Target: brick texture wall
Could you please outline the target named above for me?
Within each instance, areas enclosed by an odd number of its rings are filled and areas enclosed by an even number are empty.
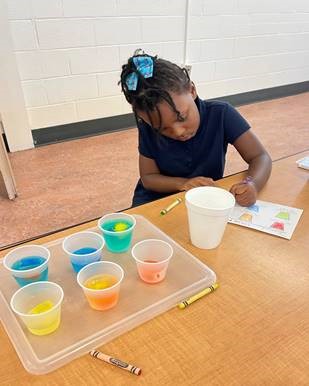
[[[117,84],[121,66],[136,48],[143,48],[148,52],[182,64],[184,57],[186,6],[185,0],[16,0],[8,0],[9,17],[15,52],[31,129],[122,114],[130,112],[130,108],[125,101]],[[192,65],[192,78],[197,85],[200,96],[205,98],[221,96],[309,80],[309,0],[190,0],[189,5],[187,57],[187,63]]]

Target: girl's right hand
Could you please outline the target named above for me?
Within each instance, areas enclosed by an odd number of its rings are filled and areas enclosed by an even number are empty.
[[[183,191],[187,191],[191,189],[196,187],[207,186],[214,186],[214,182],[213,179],[200,176],[201,177],[197,177],[189,179],[183,184],[180,190]]]

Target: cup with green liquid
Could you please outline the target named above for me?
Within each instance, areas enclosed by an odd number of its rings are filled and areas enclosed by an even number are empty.
[[[136,219],[131,215],[124,213],[112,213],[106,215],[99,219],[98,226],[102,233],[105,240],[107,249],[114,253],[121,253],[126,252],[129,248],[131,244],[133,233],[136,223]]]

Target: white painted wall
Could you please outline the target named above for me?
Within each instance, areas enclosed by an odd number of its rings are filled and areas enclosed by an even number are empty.
[[[188,61],[193,64],[192,69],[192,78],[196,81],[200,95],[206,98],[223,96],[309,80],[309,0],[192,0],[190,8],[188,53]]]
[[[33,129],[72,122],[116,115],[130,112],[117,84],[121,66],[136,48],[143,48],[148,52],[182,64],[184,53],[185,19],[186,0],[8,0],[10,26],[30,124]],[[198,87],[200,96],[206,98],[220,96],[309,80],[309,0],[189,0],[187,61],[193,65],[192,76]]]
[[[7,14],[7,5],[4,0],[0,0],[0,136],[5,129],[6,137],[11,151],[21,150],[33,147],[33,142],[27,114],[25,107],[22,89],[15,58],[13,51],[13,45],[10,33]]]
[[[9,16],[17,63],[22,81],[22,86],[31,127],[33,129],[73,122],[122,114],[132,112],[121,93],[118,84],[121,66],[133,52],[137,48],[143,47],[148,53],[156,54],[180,63],[183,55],[185,0],[134,1],[122,0],[7,0],[9,5]]]

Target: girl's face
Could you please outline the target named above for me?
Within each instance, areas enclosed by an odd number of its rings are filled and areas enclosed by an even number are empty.
[[[150,116],[153,123],[153,128],[166,137],[181,141],[186,141],[192,138],[196,133],[200,124],[200,115],[197,107],[194,101],[197,95],[194,85],[192,84],[191,90],[185,93],[177,94],[170,91],[170,95],[174,102],[176,109],[180,112],[180,116],[178,119],[177,115],[165,100],[157,105],[161,115],[161,127],[160,124],[160,117],[157,111],[150,112]],[[147,113],[142,111],[137,111],[137,115],[144,121],[151,126]]]

